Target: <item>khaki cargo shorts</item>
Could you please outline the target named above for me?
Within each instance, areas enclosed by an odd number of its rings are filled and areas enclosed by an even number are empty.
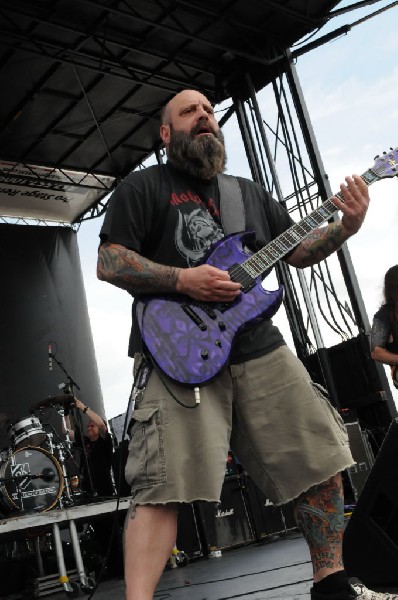
[[[353,464],[346,429],[340,416],[332,407],[319,386],[313,384],[303,364],[285,345],[269,354],[242,364],[228,366],[211,382],[200,388],[200,403],[194,408],[184,408],[176,400],[188,406],[195,406],[194,390],[176,384],[167,379],[167,385],[176,399],[174,399],[153,369],[143,394],[137,398],[132,417],[131,438],[126,466],[126,479],[132,485],[133,504],[153,504],[201,500],[219,502],[224,477],[228,450],[231,448],[248,473],[265,495],[275,504],[286,503],[314,485],[320,483]]]

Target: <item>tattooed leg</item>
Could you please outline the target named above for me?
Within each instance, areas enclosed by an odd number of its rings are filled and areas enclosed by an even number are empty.
[[[330,574],[343,569],[342,552],[342,543],[344,524],[344,504],[341,474],[338,474],[327,481],[311,488],[295,500],[295,512],[297,524],[306,540],[309,547],[313,568],[314,582],[319,581]]]
[[[124,558],[126,593],[126,600],[152,600],[155,592],[156,586],[176,541],[177,529],[177,509],[176,504],[160,504],[158,505],[139,505],[128,512],[125,523],[124,538]]]

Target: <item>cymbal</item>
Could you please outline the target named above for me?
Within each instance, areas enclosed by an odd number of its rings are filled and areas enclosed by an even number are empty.
[[[72,394],[66,394],[64,395],[54,396],[50,396],[43,400],[30,407],[30,411],[33,412],[33,411],[51,407],[56,406],[70,406],[75,399]]]

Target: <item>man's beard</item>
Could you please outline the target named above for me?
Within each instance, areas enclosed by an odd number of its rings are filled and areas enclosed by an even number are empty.
[[[168,150],[168,158],[172,163],[176,167],[187,172],[193,176],[202,179],[209,180],[216,175],[221,173],[225,170],[226,162],[226,155],[224,143],[224,137],[221,131],[213,131],[213,135],[207,135],[195,136],[203,124],[199,124],[189,133],[174,130],[170,124],[171,135]]]

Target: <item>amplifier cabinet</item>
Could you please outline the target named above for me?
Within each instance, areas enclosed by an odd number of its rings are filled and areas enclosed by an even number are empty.
[[[227,549],[255,542],[255,537],[249,515],[245,493],[244,477],[240,475],[232,475],[224,479],[220,502],[218,505],[212,503],[200,502],[195,503],[199,517],[202,529],[204,542],[208,553],[218,549]]]
[[[294,514],[293,501],[281,506],[276,506],[264,495],[251,478],[246,476],[246,493],[248,500],[249,509],[255,533],[256,538],[259,542],[271,536],[284,534],[289,530],[297,528]]]

